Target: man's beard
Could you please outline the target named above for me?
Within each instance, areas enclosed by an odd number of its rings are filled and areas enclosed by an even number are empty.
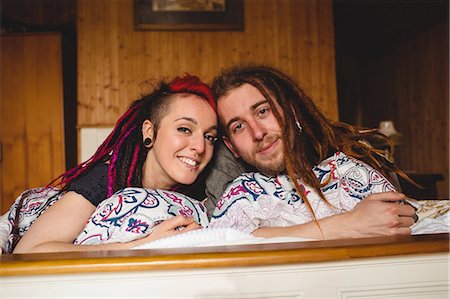
[[[283,156],[283,152],[277,151],[274,156],[264,160],[256,160],[256,154],[254,156],[253,163],[256,168],[261,172],[265,174],[270,176],[274,176],[282,173],[285,169],[285,162]],[[259,148],[261,148],[265,145],[273,142],[277,140],[277,139],[281,140],[281,136],[269,136],[254,150],[257,152]]]
[[[255,167],[261,172],[266,175],[271,176],[275,176],[285,171],[285,163],[283,159],[282,162],[283,163],[275,163],[275,160],[274,162],[264,163],[254,162],[256,163]]]

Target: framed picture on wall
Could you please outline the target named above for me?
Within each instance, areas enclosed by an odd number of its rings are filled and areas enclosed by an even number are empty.
[[[138,30],[232,30],[243,30],[243,0],[134,0],[135,18],[135,29]]]

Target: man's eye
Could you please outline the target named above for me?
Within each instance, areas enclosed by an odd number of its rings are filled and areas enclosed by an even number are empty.
[[[269,109],[267,108],[260,108],[258,111],[258,115],[263,116],[268,114],[269,113]]]
[[[239,123],[235,125],[232,130],[233,133],[237,133],[238,132],[244,128],[244,124],[243,123]]]
[[[187,134],[191,133],[191,130],[189,128],[183,127],[181,127],[177,129],[178,131],[182,133]]]
[[[218,139],[218,137],[211,135],[207,134],[206,136],[205,134],[205,139],[209,141],[211,143],[215,143]]]

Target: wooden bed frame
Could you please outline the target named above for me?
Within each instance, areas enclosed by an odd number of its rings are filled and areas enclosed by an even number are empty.
[[[0,256],[0,298],[90,298],[94,297],[123,298],[396,298],[447,298],[449,290],[449,234],[338,240],[232,246],[141,250],[11,255]]]

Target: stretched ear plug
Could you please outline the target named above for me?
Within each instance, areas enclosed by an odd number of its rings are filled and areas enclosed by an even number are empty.
[[[151,144],[152,143],[152,139],[148,137],[146,138],[145,138],[143,143],[145,147],[149,147]]]

